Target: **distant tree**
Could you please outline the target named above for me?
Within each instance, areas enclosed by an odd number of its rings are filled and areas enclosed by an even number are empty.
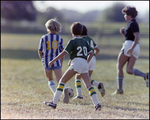
[[[18,21],[22,20],[35,21],[36,19],[36,10],[33,5],[32,1],[1,1],[1,17],[6,19],[13,20],[18,20]]]
[[[124,16],[122,13],[122,9],[127,5],[125,5],[121,3],[117,3],[108,8],[104,10],[104,17],[106,21],[113,22],[124,22],[125,21]]]
[[[85,13],[81,16],[81,20],[87,22],[93,22],[97,20],[99,15],[100,15],[101,11],[97,10],[92,10],[94,11],[90,11]]]
[[[52,18],[56,18],[60,21],[63,21],[64,19],[63,14],[58,10],[52,7],[48,7],[50,8],[47,8],[45,13],[44,14],[44,15],[47,20]]]

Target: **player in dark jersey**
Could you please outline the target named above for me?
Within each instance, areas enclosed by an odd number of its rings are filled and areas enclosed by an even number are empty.
[[[89,46],[91,47],[94,54],[94,55],[88,64],[89,73],[89,77],[91,78],[91,76],[95,68],[96,62],[96,56],[99,52],[100,51],[99,47],[95,44],[94,40],[88,36],[87,29],[85,25],[83,25],[83,27],[82,38],[86,40],[87,41]],[[74,99],[74,100],[77,99],[83,99],[81,88],[81,76],[80,74],[76,74],[75,81],[75,86],[77,94],[77,95]],[[102,97],[105,95],[105,91],[103,83],[99,83],[96,81],[92,79],[90,79],[90,81],[92,85],[96,86],[101,93]],[[94,52],[95,49],[95,54]]]
[[[88,44],[81,36],[83,28],[83,26],[81,23],[77,22],[76,22],[72,24],[70,28],[73,38],[74,39],[70,40],[64,50],[55,58],[51,61],[49,63],[49,67],[53,65],[53,64],[56,60],[61,58],[65,56],[68,53],[70,57],[71,61],[71,63],[69,67],[62,77],[61,78],[59,84],[55,93],[55,95],[52,102],[45,102],[46,105],[51,107],[54,109],[56,108],[58,101],[64,89],[64,87],[68,80],[69,80],[77,73],[81,74],[82,79],[83,79],[86,86],[89,92],[89,94],[92,100],[95,107],[95,110],[100,110],[101,108],[101,104],[100,106],[99,101],[95,90],[92,86],[90,82],[90,79],[88,71],[88,63],[91,59],[93,57],[93,53],[91,48]],[[67,97],[68,99],[65,100],[65,103],[67,103],[69,102],[69,97]],[[89,53],[89,58],[88,56]]]
[[[56,78],[58,84],[60,77],[61,79],[62,73],[62,67],[63,57],[62,59],[58,59],[51,67],[48,67],[48,63],[58,55],[64,49],[63,40],[57,33],[59,33],[61,30],[61,24],[55,19],[51,19],[47,21],[45,25],[47,30],[48,34],[43,35],[40,40],[38,53],[41,60],[44,68],[45,70],[46,77],[48,78],[48,85],[51,90],[53,93],[54,94],[56,90],[56,88],[55,84],[53,80],[53,76],[52,71],[54,71]]]
[[[123,68],[124,66],[127,62],[127,67],[126,69],[127,73],[132,75],[139,76],[143,77],[146,82],[146,86],[149,87],[149,73],[144,73],[139,70],[135,68],[133,68],[136,60],[138,59],[140,51],[139,42],[139,32],[140,32],[139,28],[138,23],[137,23],[135,18],[136,18],[138,12],[137,11],[135,7],[132,7],[128,6],[124,8],[123,7],[122,12],[124,15],[125,20],[128,22],[127,28],[126,29],[122,28],[121,27],[120,32],[125,39],[125,43],[124,41],[123,46],[118,56],[117,65],[117,90],[112,94],[123,94],[123,77],[124,79]]]

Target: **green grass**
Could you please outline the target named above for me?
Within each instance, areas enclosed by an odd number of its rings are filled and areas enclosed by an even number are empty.
[[[61,101],[59,102],[56,110],[53,110],[48,107],[44,105],[43,101],[48,101],[53,99],[53,95],[48,87],[47,82],[42,65],[40,60],[29,60],[1,59],[1,114],[2,118],[42,118],[48,118],[52,119],[53,118],[81,118],[85,119],[94,118],[104,119],[119,118],[138,118],[145,119],[143,118],[149,119],[149,88],[146,88],[145,82],[142,78],[129,75],[125,73],[124,86],[123,85],[125,94],[124,95],[110,96],[116,89],[116,73],[115,69],[116,60],[100,61],[98,59],[96,69],[93,74],[92,78],[99,82],[103,82],[106,90],[106,94],[103,98],[95,87],[101,105],[103,110],[95,112],[93,104],[87,90],[82,81],[82,89],[84,100],[78,102],[71,99],[69,104],[65,104],[62,102],[63,94],[61,97]],[[149,62],[146,60],[142,59],[137,62],[135,66],[141,70],[147,73]],[[74,81],[74,76],[67,84],[67,86],[73,88],[76,96]],[[67,68],[67,60],[64,61],[63,74]]]
[[[65,104],[62,102],[63,96],[62,94],[61,99],[58,104],[57,109],[54,110],[44,105],[43,101],[48,101],[53,99],[53,95],[48,87],[47,82],[42,64],[39,58],[33,59],[32,56],[37,53],[38,48],[39,40],[42,35],[33,35],[11,34],[1,34],[1,54],[2,52],[1,61],[1,118],[14,119],[20,118],[29,119],[33,118],[44,119],[70,118],[79,119],[92,119],[96,118],[101,119],[125,119],[123,118],[132,119],[149,119],[149,88],[146,87],[146,84],[143,78],[129,75],[125,72],[126,65],[124,68],[124,73],[125,75],[123,87],[124,89],[124,95],[110,96],[116,89],[116,62],[117,56],[120,50],[123,41],[121,37],[105,38],[101,40],[97,41],[97,43],[100,47],[100,51],[101,50],[97,59],[96,68],[92,75],[92,79],[95,79],[96,81],[104,83],[106,91],[106,95],[103,97],[101,97],[100,93],[95,87],[102,109],[101,111],[94,111],[94,107],[91,99],[88,93],[88,91],[85,87],[82,81],[82,92],[84,97],[83,101],[76,101],[70,100],[69,104]],[[144,72],[149,72],[149,38],[141,40],[141,51],[139,59],[136,61],[135,68],[137,68]],[[76,92],[74,82],[74,77],[69,81],[67,82],[67,86],[73,88],[76,96]],[[65,58],[63,66],[63,74],[68,67],[67,63],[69,58]],[[65,45],[71,37],[69,36],[63,36]],[[7,57],[3,57],[3,54],[7,54]],[[23,57],[27,54],[29,58]],[[103,59],[104,55],[107,55],[106,58]],[[20,51],[20,54],[14,53]],[[10,50],[7,52],[3,50]],[[119,43],[118,40],[122,40]],[[31,51],[34,51],[31,55]],[[110,41],[113,40],[114,42]]]

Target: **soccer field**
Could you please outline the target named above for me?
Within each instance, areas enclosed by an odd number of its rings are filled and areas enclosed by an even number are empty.
[[[124,118],[128,118],[149,119],[149,88],[146,87],[146,83],[142,78],[129,75],[125,74],[124,85],[124,95],[120,95],[114,96],[110,95],[116,90],[116,75],[115,66],[116,60],[100,61],[98,59],[96,69],[91,77],[99,82],[103,82],[106,90],[106,95],[103,97],[101,97],[100,93],[95,87],[101,106],[102,104],[102,111],[95,111],[92,101],[89,95],[87,90],[82,81],[82,90],[84,99],[81,101],[76,101],[70,100],[69,104],[65,104],[62,102],[63,96],[62,94],[61,99],[58,104],[56,109],[54,110],[44,105],[43,101],[48,101],[53,99],[53,95],[48,87],[47,82],[41,62],[38,60],[29,60],[1,59],[1,114],[1,118],[15,118],[13,119],[22,118],[30,119],[32,118],[47,119],[66,118],[95,119],[103,119]],[[148,60],[141,59],[136,63],[136,67],[144,71],[148,71],[148,64],[149,66]],[[73,88],[76,96],[74,81],[74,76],[67,84],[67,86]],[[65,59],[64,63],[63,72],[67,69],[67,62]],[[142,65],[140,64],[142,61]]]
[[[106,91],[105,97],[101,97],[100,92],[95,88],[99,100],[102,107],[101,111],[95,111],[92,101],[89,95],[88,91],[85,87],[83,81],[82,83],[83,101],[75,101],[71,99],[67,105],[62,102],[63,96],[62,94],[61,98],[55,110],[54,110],[44,104],[44,101],[48,101],[53,99],[53,95],[48,86],[48,81],[45,76],[43,68],[37,52],[38,48],[38,44],[40,35],[34,35],[36,36],[28,35],[10,35],[6,34],[2,35],[1,48],[1,100],[1,118],[12,119],[77,119],[149,119],[149,88],[146,87],[146,84],[143,78],[130,75],[126,73],[125,66],[124,71],[124,82],[123,86],[124,90],[124,95],[117,95],[113,96],[111,95],[116,89],[116,61],[118,53],[121,47],[122,42],[119,42],[114,45],[110,43],[112,47],[104,45],[109,41],[102,41],[100,49],[101,49],[100,53],[98,57],[95,70],[92,75],[92,79],[103,83]],[[137,68],[144,72],[149,72],[149,41],[142,41],[141,48],[140,58],[135,62],[135,68]],[[67,87],[72,87],[76,96],[74,77],[66,83]],[[63,74],[68,67],[68,58],[66,57],[63,64]],[[65,40],[65,44],[67,43]]]

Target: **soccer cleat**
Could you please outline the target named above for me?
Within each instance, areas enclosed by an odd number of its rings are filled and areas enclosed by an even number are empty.
[[[77,99],[83,99],[83,97],[79,96],[75,96],[77,97],[73,98],[74,100]]]
[[[101,106],[102,105],[98,104],[95,106],[95,110],[99,110],[100,111],[101,110]]]
[[[98,88],[101,93],[102,97],[105,95],[105,91],[103,83],[99,83]]]
[[[63,102],[65,103],[69,103],[69,99],[70,99],[68,90],[67,87],[64,91],[64,97]]]
[[[149,73],[146,73],[145,76],[146,86],[149,87]]]
[[[45,102],[44,101],[45,105],[49,106],[54,109],[56,108],[57,104],[55,104],[52,102]]]
[[[112,95],[119,94],[123,95],[121,94],[123,94],[123,90],[117,90],[113,93],[112,94]]]

